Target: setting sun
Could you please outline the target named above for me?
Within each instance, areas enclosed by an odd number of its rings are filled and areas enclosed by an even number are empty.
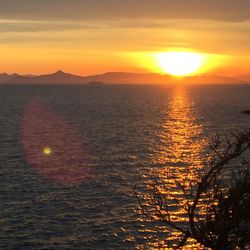
[[[201,54],[190,52],[167,52],[165,53],[161,53],[157,55],[157,62],[162,70],[164,72],[173,76],[179,77],[192,75],[196,75],[202,67],[204,64],[204,56]]]

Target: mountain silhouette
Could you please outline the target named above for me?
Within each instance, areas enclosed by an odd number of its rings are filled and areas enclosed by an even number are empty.
[[[31,75],[24,75],[14,74],[10,75],[5,73],[0,74],[0,84],[87,84],[91,82],[99,82],[111,84],[171,84],[177,83],[204,84],[226,84],[243,83],[247,82],[243,80],[220,76],[205,75],[197,76],[191,76],[183,78],[175,78],[168,75],[163,75],[155,73],[140,73],[118,72],[109,72],[102,74],[83,76],[76,75],[58,70],[58,71],[50,74],[38,75],[39,76]]]
[[[13,74],[2,73],[1,75],[0,73],[0,83],[8,81],[15,78],[19,76],[19,75],[15,73]]]
[[[17,75],[17,76],[7,80],[5,83],[12,84],[78,84],[85,83],[83,79],[85,78],[80,76],[79,76],[64,72],[60,70],[54,73],[36,76],[31,76],[27,75],[25,76]]]
[[[240,80],[250,83],[250,75],[243,75],[239,77]]]

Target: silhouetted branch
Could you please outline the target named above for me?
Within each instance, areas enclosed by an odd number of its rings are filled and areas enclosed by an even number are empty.
[[[230,131],[230,137],[228,136],[222,140],[217,136],[211,141],[210,148],[211,152],[209,160],[204,163],[204,167],[197,182],[189,185],[189,188],[176,180],[176,186],[182,194],[183,198],[181,203],[177,198],[175,202],[179,208],[184,210],[188,219],[188,223],[183,227],[171,218],[171,207],[174,204],[169,204],[169,192],[163,193],[159,188],[160,184],[154,183],[149,190],[147,202],[150,202],[151,210],[148,212],[142,198],[138,194],[137,188],[134,186],[134,192],[143,215],[153,220],[159,220],[165,223],[166,226],[175,230],[180,233],[180,237],[177,248],[184,246],[189,238],[193,239],[207,247],[214,249],[227,249],[237,247],[244,250],[246,245],[250,243],[250,192],[250,183],[249,162],[245,162],[245,169],[237,174],[227,171],[227,175],[231,178],[227,189],[222,174],[223,170],[228,169],[229,163],[237,159],[248,150],[250,149],[250,130],[243,132],[236,132]],[[205,215],[200,216],[200,208],[202,205],[205,209]],[[144,194],[144,201],[146,199]]]

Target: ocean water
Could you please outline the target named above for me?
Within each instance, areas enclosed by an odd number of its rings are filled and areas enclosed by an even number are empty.
[[[149,183],[156,179],[165,182],[174,178],[186,178],[188,168],[194,170],[202,166],[202,154],[208,138],[217,133],[223,135],[229,130],[250,128],[250,116],[241,114],[241,110],[250,109],[250,85],[185,86],[139,85],[69,86],[0,86],[0,192],[1,196],[0,209],[0,249],[157,249],[168,233],[164,225],[155,225],[140,215],[137,202],[132,193],[132,188],[135,184],[146,188]]]

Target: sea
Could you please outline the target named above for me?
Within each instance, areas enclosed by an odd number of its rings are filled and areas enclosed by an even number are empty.
[[[225,136],[231,132],[250,128],[250,116],[240,112],[250,108],[250,85],[104,85],[0,85],[0,249],[36,250],[45,249],[76,249],[156,249],[171,248],[172,240],[166,241],[172,234],[165,225],[147,219],[141,213],[140,207],[134,193],[138,189],[142,198],[147,195],[147,189],[154,180],[167,185],[169,180],[176,179],[193,182],[197,179],[189,172],[202,167],[208,142],[214,135]],[[180,215],[176,212],[176,220],[180,219]]]

